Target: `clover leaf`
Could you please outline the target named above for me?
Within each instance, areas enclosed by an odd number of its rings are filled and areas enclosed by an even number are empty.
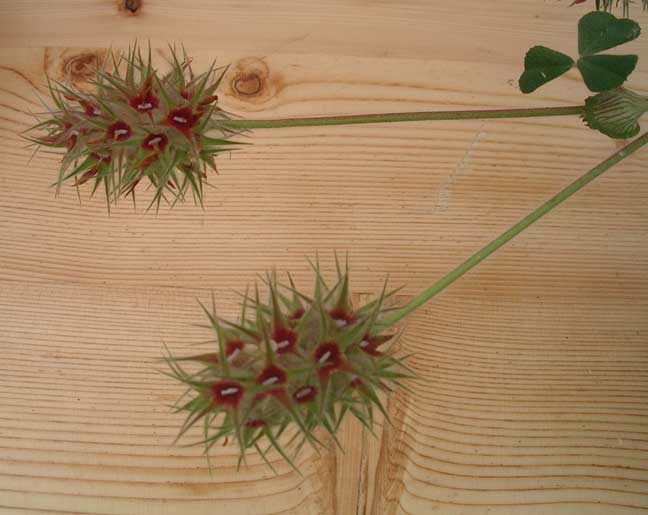
[[[577,66],[588,89],[594,92],[608,91],[622,85],[635,68],[638,60],[637,55],[600,55],[599,52],[610,49],[636,39],[641,31],[640,27],[635,21],[627,19],[619,19],[607,12],[592,12],[582,17],[578,25],[578,38],[579,56]],[[525,69],[519,80],[520,90],[524,93],[529,93],[567,72],[574,64],[574,59],[562,53],[543,46],[534,46],[525,55]]]

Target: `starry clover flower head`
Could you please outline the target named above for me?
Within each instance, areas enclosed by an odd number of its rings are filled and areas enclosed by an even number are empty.
[[[196,74],[183,48],[182,54],[171,48],[170,70],[163,74],[153,67],[151,48],[145,56],[136,44],[125,53],[109,52],[91,83],[93,93],[82,92],[67,83],[48,80],[49,93],[54,104],[46,114],[48,118],[29,129],[39,134],[26,138],[36,145],[63,149],[63,153],[57,184],[57,194],[64,183],[78,186],[92,182],[92,193],[101,188],[105,190],[108,207],[122,197],[131,196],[144,185],[155,190],[150,205],[158,208],[163,201],[172,205],[189,197],[202,205],[204,187],[208,180],[208,173],[216,170],[215,157],[220,153],[232,150],[243,143],[232,141],[238,132],[227,128],[225,121],[231,118],[218,104],[217,90],[227,69],[213,65],[204,73]]]
[[[263,301],[258,287],[242,295],[241,313],[237,321],[226,320],[201,304],[214,337],[212,352],[182,357],[168,355],[169,375],[189,388],[176,405],[177,412],[187,414],[179,435],[185,434],[193,425],[202,425],[206,455],[216,443],[235,439],[240,447],[240,464],[248,450],[256,451],[269,463],[266,455],[272,448],[292,464],[292,458],[279,437],[291,426],[297,429],[293,455],[306,443],[318,449],[327,433],[335,442],[337,432],[345,416],[351,414],[372,431],[376,409],[387,417],[379,392],[389,392],[411,374],[395,349],[396,333],[381,325],[382,315],[391,310],[385,303],[399,290],[387,291],[387,283],[377,298],[359,307],[352,305],[348,268],[341,269],[337,261],[337,281],[329,287],[316,264],[312,266],[315,276],[313,294],[307,295],[297,289],[289,274],[287,284],[279,284],[275,274],[267,274],[264,281],[268,296]]]

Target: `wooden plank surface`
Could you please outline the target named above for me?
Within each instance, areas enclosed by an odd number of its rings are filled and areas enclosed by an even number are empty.
[[[581,12],[560,1],[516,0],[443,2],[295,1],[145,1],[135,16],[109,0],[0,1],[0,381],[0,514],[80,513],[85,514],[449,514],[639,513],[648,509],[648,152],[640,153],[588,187],[437,298],[406,323],[402,346],[415,353],[411,365],[421,377],[387,401],[395,424],[381,428],[375,440],[349,420],[340,436],[348,451],[301,455],[302,478],[275,458],[277,476],[252,457],[250,466],[237,473],[234,447],[218,448],[211,477],[198,448],[171,446],[180,421],[167,409],[180,390],[155,370],[164,344],[181,353],[203,338],[196,301],[215,291],[222,312],[234,312],[237,290],[268,267],[293,271],[302,286],[310,284],[305,256],[319,251],[330,273],[333,250],[349,252],[356,295],[371,296],[388,272],[394,284],[405,284],[403,299],[419,291],[614,150],[618,144],[583,128],[577,119],[454,122],[255,131],[251,146],[223,159],[203,211],[190,205],[149,215],[125,202],[108,216],[101,199],[79,202],[70,187],[56,200],[49,186],[56,176],[57,157],[40,153],[31,162],[16,133],[31,124],[46,72],[56,77],[67,65],[82,88],[104,48],[149,38],[161,53],[167,41],[183,41],[200,69],[215,57],[233,64],[220,96],[224,107],[246,116],[267,117],[481,107],[564,105],[580,102],[587,94],[575,71],[527,98],[514,87],[526,48],[539,42],[573,54],[576,47],[574,26]],[[629,86],[648,92],[648,38],[628,46],[643,58]]]

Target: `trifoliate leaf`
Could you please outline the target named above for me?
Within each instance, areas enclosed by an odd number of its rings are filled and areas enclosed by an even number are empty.
[[[605,12],[592,12],[582,17],[579,22],[578,27],[578,43],[580,56],[588,56],[617,46],[633,40],[638,37],[641,31],[639,24],[633,20],[627,19],[618,19],[612,14]]]
[[[585,109],[582,117],[586,124],[591,128],[599,131],[612,138],[621,139],[631,138],[640,131],[638,120],[648,109],[648,98],[642,96],[621,88],[603,92],[588,98],[585,103]]]
[[[578,61],[577,65],[589,90],[595,92],[601,92],[616,88],[622,85],[635,68],[638,58],[636,55],[625,55],[621,56],[613,55],[594,55],[581,57]]]
[[[543,46],[533,46],[527,53],[525,57],[525,69],[519,80],[519,84],[520,90],[524,93],[530,93],[538,88],[563,74],[573,67],[574,63],[573,59],[567,55]]]

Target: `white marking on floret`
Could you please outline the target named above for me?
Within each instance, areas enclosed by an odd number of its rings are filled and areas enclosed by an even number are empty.
[[[318,361],[321,364],[325,363],[329,359],[331,355],[331,351],[327,351],[322,355]]]

